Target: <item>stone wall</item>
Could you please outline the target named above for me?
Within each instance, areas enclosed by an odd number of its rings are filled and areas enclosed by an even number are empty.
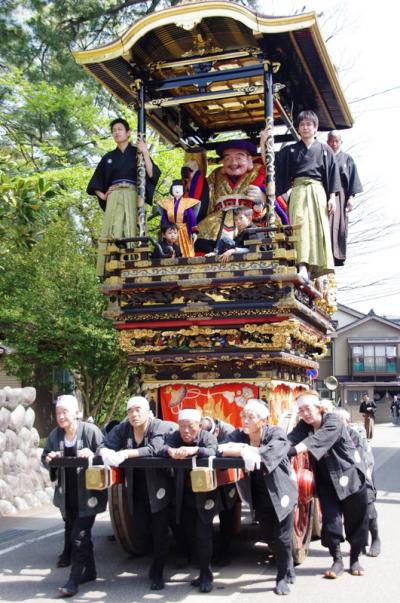
[[[49,503],[53,497],[53,488],[50,483],[48,471],[41,466],[40,459],[42,450],[39,446],[39,433],[34,426],[35,418],[35,413],[31,406],[36,397],[36,390],[32,387],[17,388],[5,387],[0,390],[0,516],[40,506]]]

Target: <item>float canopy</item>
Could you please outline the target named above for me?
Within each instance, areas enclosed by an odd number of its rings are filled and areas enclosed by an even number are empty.
[[[318,114],[321,130],[343,129],[353,126],[353,119],[327,51],[314,13],[280,17],[263,16],[233,2],[205,0],[197,2],[183,3],[168,9],[153,13],[135,22],[121,37],[106,45],[74,54],[75,60],[116,97],[129,106],[137,106],[138,82],[142,82],[145,92],[145,109],[148,122],[168,141],[185,146],[208,143],[216,133],[237,130],[253,139],[264,125],[264,70],[267,66],[273,70],[274,94],[274,116],[277,124],[282,124],[282,106],[289,115],[294,116],[304,109],[312,109]]]

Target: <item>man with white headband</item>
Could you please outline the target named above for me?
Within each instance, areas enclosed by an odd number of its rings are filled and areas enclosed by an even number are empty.
[[[368,505],[366,483],[366,467],[349,434],[338,414],[326,411],[317,391],[312,390],[299,393],[296,399],[300,421],[288,436],[291,445],[289,457],[302,452],[309,452],[314,473],[317,492],[322,512],[322,523],[321,544],[328,548],[333,558],[332,566],[324,573],[326,578],[335,579],[343,573],[344,569],[340,545],[343,540],[343,524],[346,536],[350,544],[350,573],[355,576],[363,575],[364,571],[359,562],[359,554],[368,543]]]
[[[245,480],[237,485],[241,496],[255,512],[256,519],[260,522],[261,539],[269,543],[274,552],[277,568],[275,594],[286,595],[290,592],[289,585],[294,583],[295,577],[292,554],[292,537],[294,508],[297,502],[298,494],[296,477],[287,456],[289,445],[286,435],[281,428],[267,426],[269,410],[264,401],[250,398],[243,409],[242,416],[242,428],[234,431],[228,436],[227,443],[218,446],[223,456],[242,457],[249,472]]]
[[[211,568],[211,563],[213,548],[213,519],[215,514],[219,509],[218,490],[196,493],[192,492],[188,469],[175,469],[176,493],[176,511],[177,535],[180,553],[188,559],[192,559],[192,548],[195,547],[200,567],[200,576],[191,581],[191,585],[199,587],[200,592],[205,593],[212,592],[213,574]],[[179,430],[167,436],[162,455],[179,460],[194,457],[202,458],[216,455],[218,443],[216,437],[210,433],[201,429],[201,411],[194,408],[181,409],[178,416]]]
[[[368,528],[371,535],[371,543],[369,549],[363,551],[367,556],[376,557],[380,555],[381,549],[381,542],[378,529],[378,516],[375,504],[377,492],[374,481],[374,476],[373,472],[374,464],[374,458],[371,445],[367,438],[366,430],[362,425],[352,424],[350,413],[346,410],[342,408],[337,408],[334,412],[340,417],[347,428],[351,438],[355,445],[367,468],[366,479],[368,506],[368,514],[369,524]]]
[[[169,519],[169,508],[173,495],[173,485],[170,479],[168,471],[160,469],[129,469],[124,470],[135,539],[146,547],[152,535],[153,545],[153,561],[149,571],[150,585],[150,590],[160,590],[164,588],[163,571],[168,553]],[[176,427],[151,415],[148,400],[142,396],[132,396],[127,403],[127,420],[116,425],[105,437],[104,446],[99,450],[105,465],[118,466],[127,459],[156,456],[162,449],[166,435]]]
[[[230,483],[219,486],[221,502],[221,509],[219,513],[219,536],[215,558],[215,564],[221,567],[231,564],[231,551],[232,535],[234,530],[236,515],[236,510],[240,511],[240,500],[235,487],[233,483]],[[218,444],[226,441],[228,435],[234,431],[234,427],[230,424],[219,419],[214,419],[209,416],[203,416],[201,420],[201,428],[212,434],[217,438]]]
[[[80,457],[89,458],[94,456],[98,447],[102,444],[103,436],[99,428],[92,423],[83,422],[79,418],[79,406],[76,397],[72,395],[62,395],[57,398],[56,405],[56,418],[58,426],[49,435],[42,454],[42,462],[50,471],[50,478],[57,481],[54,493],[54,504],[59,507],[65,523],[64,538],[64,549],[57,561],[57,567],[67,567],[72,563],[70,575],[67,582],[60,590],[64,597],[69,597],[76,594],[80,584],[96,579],[96,570],[91,537],[91,531],[96,514],[104,511],[107,503],[107,492],[87,490],[85,486],[85,472],[72,468],[60,467],[56,469],[49,466],[50,461],[58,457]]]

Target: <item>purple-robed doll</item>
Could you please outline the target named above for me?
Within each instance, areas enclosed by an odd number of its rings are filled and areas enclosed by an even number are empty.
[[[158,204],[161,211],[161,224],[172,223],[176,224],[178,228],[178,243],[183,257],[194,257],[194,240],[195,234],[193,231],[197,224],[197,214],[200,207],[200,201],[192,198],[183,197],[183,185],[181,180],[174,180],[170,188],[171,197],[161,200]]]

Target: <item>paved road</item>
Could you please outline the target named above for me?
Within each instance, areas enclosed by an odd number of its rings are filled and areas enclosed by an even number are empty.
[[[82,586],[74,601],[88,603],[128,603],[146,600],[193,603],[207,597],[207,603],[213,603],[225,596],[230,602],[245,603],[265,603],[265,596],[272,601],[277,599],[273,592],[275,570],[264,562],[264,549],[262,545],[252,546],[249,541],[242,539],[236,543],[237,559],[230,566],[215,573],[215,589],[210,595],[201,595],[188,584],[197,571],[193,568],[179,572],[170,564],[167,569],[168,581],[165,591],[149,593],[146,575],[149,558],[133,558],[124,553],[115,542],[109,542],[110,527],[107,513],[97,519],[94,530],[94,536],[99,578],[96,582]],[[346,573],[335,582],[322,579],[322,572],[329,564],[329,557],[318,541],[312,543],[309,557],[297,570],[297,581],[286,601],[300,603],[391,603],[399,599],[400,587],[400,469],[400,427],[384,424],[377,427],[373,442],[377,472],[379,524],[383,541],[383,552],[378,559],[362,558],[366,573],[365,577],[353,577]],[[57,587],[63,584],[68,570],[54,568],[54,562],[60,550],[62,526],[58,513],[52,506],[28,513],[20,513],[15,517],[0,518],[0,600],[5,602],[24,601],[28,603],[58,601]]]

